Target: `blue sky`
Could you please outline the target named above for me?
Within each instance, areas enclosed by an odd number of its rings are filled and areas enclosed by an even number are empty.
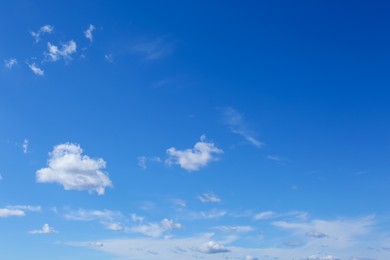
[[[388,259],[390,255],[390,211],[388,206],[390,183],[390,103],[389,77],[390,57],[390,4],[386,1],[187,1],[67,1],[62,3],[18,1],[2,1],[0,12],[0,62],[0,227],[1,259],[240,259],[358,260]]]

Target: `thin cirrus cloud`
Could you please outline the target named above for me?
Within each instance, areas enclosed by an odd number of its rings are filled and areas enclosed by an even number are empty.
[[[16,65],[17,65],[18,61],[17,63],[17,59],[13,58],[8,59],[4,60],[4,66],[9,69],[10,69]]]
[[[147,60],[151,61],[160,59],[169,55],[173,52],[174,49],[173,44],[166,40],[165,38],[160,37],[155,39],[149,40],[141,41],[133,45],[130,49],[131,52],[142,56]]]
[[[37,31],[36,32],[32,31],[30,33],[33,38],[34,38],[36,43],[40,41],[42,35],[47,34],[51,34],[54,30],[54,26],[50,25],[44,25]]]
[[[62,58],[63,59],[67,61],[72,59],[71,55],[75,53],[77,50],[77,45],[75,41],[71,40],[66,43],[62,44],[60,48],[57,46],[48,42],[47,47],[47,52],[43,53],[48,61],[52,61],[53,62],[57,61]]]
[[[106,187],[112,187],[112,183],[107,173],[101,172],[106,166],[106,162],[102,159],[93,159],[86,155],[82,155],[83,151],[79,145],[70,143],[64,143],[54,147],[52,152],[49,154],[48,167],[40,169],[36,173],[36,180],[40,183],[57,183],[62,185],[65,190],[86,190],[90,192],[95,192],[99,195],[104,195]]]
[[[41,229],[29,231],[31,232],[28,233],[33,234],[45,234],[58,233],[58,231],[57,231],[52,227],[48,225],[50,224],[44,224]]]
[[[205,193],[200,196],[198,196],[198,199],[203,203],[216,203],[221,202],[221,199],[213,193]]]
[[[228,107],[223,110],[224,122],[225,124],[229,126],[231,132],[237,134],[241,136],[247,141],[251,144],[259,148],[261,148],[264,144],[256,138],[254,133],[249,128],[246,123],[244,119],[244,116],[234,109],[230,107]]]
[[[207,166],[211,162],[217,160],[216,155],[223,153],[223,150],[216,147],[214,143],[206,141],[206,136],[202,135],[199,142],[196,143],[192,149],[178,150],[174,147],[167,149],[168,158],[165,162],[169,165],[175,164],[180,165],[180,167],[186,170],[191,171],[197,171],[201,168]]]
[[[277,216],[277,214],[275,212],[271,211],[266,211],[258,213],[254,216],[255,221],[256,220],[263,220],[272,218]]]
[[[223,232],[231,232],[244,233],[249,232],[254,230],[254,228],[250,226],[215,226],[217,227],[213,227],[213,229]]]

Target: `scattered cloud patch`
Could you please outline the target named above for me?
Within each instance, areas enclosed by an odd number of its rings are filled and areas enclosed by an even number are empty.
[[[177,199],[173,200],[173,202],[174,204],[183,208],[185,208],[187,205],[186,201],[181,199]]]
[[[40,41],[41,36],[44,34],[50,34],[54,31],[54,27],[50,25],[43,25],[38,31],[34,32],[35,31],[30,32],[31,36],[34,38],[36,43]]]
[[[65,190],[86,190],[90,192],[95,192],[99,195],[104,195],[106,187],[113,187],[107,173],[101,172],[106,166],[106,162],[102,159],[94,159],[82,154],[84,152],[79,145],[70,143],[64,143],[54,147],[53,151],[49,154],[48,167],[40,169],[36,173],[36,180],[40,183],[57,183],[63,185]]]
[[[24,139],[23,146],[22,144],[23,152],[24,153],[26,153],[24,154],[28,153],[29,140],[28,139]]]
[[[61,48],[55,45],[48,42],[47,47],[47,52],[44,53],[47,60],[53,62],[57,61],[62,58],[63,59],[67,61],[72,59],[71,55],[75,53],[77,50],[77,45],[75,41],[74,40],[70,40],[70,41],[61,45]]]
[[[145,170],[147,168],[146,161],[147,163],[147,158],[144,156],[140,156],[137,158],[138,162],[138,166]]]
[[[132,46],[131,50],[132,52],[143,56],[146,60],[150,60],[151,61],[160,59],[169,55],[173,52],[174,48],[172,44],[170,43],[165,39],[160,37],[152,40],[144,41],[138,43],[133,46]]]
[[[35,75],[43,76],[44,74],[44,70],[43,70],[36,65],[35,63],[29,64],[27,62],[27,64],[31,70]]]
[[[95,28],[91,23],[88,28],[84,31],[84,35],[91,43],[93,40],[93,32],[95,29]]]
[[[224,245],[218,243],[213,241],[209,241],[198,248],[198,251],[206,254],[210,254],[225,253],[230,251],[224,247]]]
[[[4,217],[3,218],[7,217],[20,216],[18,217],[22,216],[25,216],[25,212],[23,210],[17,209],[1,208],[0,209],[0,217]]]
[[[159,237],[164,233],[171,230],[175,229],[179,229],[181,228],[181,224],[180,223],[176,223],[172,220],[164,219],[157,223],[150,223],[142,225],[136,226],[130,228],[130,231],[136,233],[140,233],[147,236],[154,237]]]
[[[58,233],[54,228],[49,226],[48,224],[44,224],[41,229],[37,230],[33,230],[28,233],[32,234],[45,234]]]
[[[304,260],[341,260],[341,259],[331,255],[326,254],[322,255],[317,254],[313,255],[312,255],[308,257],[304,258]]]
[[[199,200],[203,203],[216,203],[221,202],[221,199],[218,197],[213,193],[204,193],[203,195],[199,196],[198,197]]]
[[[12,58],[4,60],[4,64],[6,68],[10,69],[16,65],[18,63],[16,59],[15,58]]]
[[[259,259],[250,255],[246,255],[248,256],[245,256],[245,260],[259,260]]]
[[[17,209],[25,211],[38,212],[42,211],[42,210],[41,206],[22,205],[16,205],[12,206],[7,206],[8,209]]]
[[[172,147],[166,150],[169,156],[166,162],[169,165],[176,164],[180,165],[180,167],[189,171],[196,171],[203,167],[207,166],[211,162],[218,159],[214,155],[223,153],[223,150],[216,147],[214,143],[206,141],[206,136],[202,135],[199,142],[196,143],[192,149],[180,150],[175,149],[177,148]]]
[[[68,212],[65,216],[66,219],[76,221],[97,221],[104,226],[105,229],[113,231],[120,231],[124,230],[124,228],[119,221],[119,220],[123,219],[123,217],[121,213],[116,211],[104,210],[92,210],[78,209],[80,210]]]
[[[250,232],[254,230],[254,228],[250,226],[217,226],[212,228],[223,232],[232,232],[243,233]]]
[[[109,223],[105,225],[105,227],[107,230],[116,231],[120,231],[124,230],[124,227],[119,223]]]
[[[131,213],[131,220],[134,222],[142,223],[144,220],[144,218],[140,216],[136,215],[138,214],[133,213],[132,215]]]
[[[214,219],[222,217],[226,215],[228,211],[212,209],[214,210],[207,211],[203,211],[197,212],[199,211],[190,212],[189,214],[189,218],[192,219]]]
[[[230,107],[228,107],[223,110],[225,124],[227,124],[232,132],[236,134],[240,135],[246,140],[253,145],[259,148],[261,148],[264,144],[256,138],[253,132],[249,130],[243,116],[238,112],[234,109]]]
[[[254,216],[255,221],[256,220],[263,220],[272,218],[277,216],[277,214],[275,212],[271,211],[266,211],[258,213]]]
[[[318,238],[323,238],[328,236],[324,233],[316,231],[308,231],[310,232],[306,232],[305,235],[309,237]]]

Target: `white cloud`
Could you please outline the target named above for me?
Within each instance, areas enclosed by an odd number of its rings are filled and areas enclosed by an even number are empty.
[[[325,255],[321,255],[315,254],[316,255],[312,255],[308,257],[304,258],[304,260],[339,260],[341,259],[334,256],[326,254]]]
[[[45,75],[44,74],[44,70],[43,70],[36,65],[35,63],[29,64],[27,62],[27,64],[34,74],[41,76]]]
[[[84,36],[89,40],[92,42],[93,40],[93,32],[95,29],[95,28],[91,23],[88,28],[88,30],[87,28],[84,32]]]
[[[323,238],[328,236],[324,233],[316,231],[309,231],[305,233],[306,236],[316,238]]]
[[[37,230],[33,230],[28,233],[33,234],[44,234],[57,233],[57,232],[54,228],[49,226],[48,224],[44,224],[41,229]]]
[[[82,155],[83,151],[78,144],[64,143],[54,147],[53,151],[49,154],[48,167],[40,169],[36,173],[37,182],[44,183],[57,183],[62,184],[65,190],[87,190],[90,192],[96,192],[100,195],[103,195],[106,187],[113,187],[107,173],[101,172],[106,166],[106,162],[102,159],[93,159],[85,155]]]
[[[132,215],[131,213],[131,220],[134,222],[142,223],[144,220],[144,218],[140,216],[136,215],[138,214],[133,213]]]
[[[70,60],[72,59],[71,55],[77,51],[77,46],[76,41],[72,40],[68,42],[63,44],[62,44],[61,48],[48,42],[47,48],[47,52],[44,53],[48,61],[53,61],[53,62],[58,60],[62,58],[65,60]]]
[[[138,166],[145,170],[147,168],[146,161],[147,163],[147,158],[144,156],[140,156],[137,158],[138,162]]]
[[[192,219],[213,219],[222,217],[226,215],[228,211],[212,209],[214,210],[206,211],[207,212],[203,211],[197,212],[197,211],[189,213],[189,218]]]
[[[212,228],[223,232],[235,232],[242,233],[249,232],[254,230],[254,228],[250,226],[217,226]]]
[[[24,154],[28,153],[29,140],[28,139],[24,139],[23,146],[22,144],[23,152],[24,153],[26,153]]]
[[[155,39],[141,42],[133,46],[131,49],[132,52],[139,54],[145,57],[146,60],[156,60],[167,56],[173,52],[173,45],[162,38],[157,38]]]
[[[112,63],[114,62],[113,57],[114,56],[110,53],[106,54],[105,53],[104,57],[107,62]]]
[[[25,212],[23,210],[17,209],[1,208],[0,209],[0,217],[4,217],[21,216],[25,216]]]
[[[105,228],[112,231],[120,231],[124,230],[124,229],[120,223],[109,223],[105,225]]]
[[[183,207],[183,208],[187,206],[187,204],[185,200],[179,199],[175,199],[174,198],[173,203],[178,206]]]
[[[173,222],[173,220],[164,219],[157,223],[148,223],[148,224],[131,227],[130,230],[131,232],[145,234],[143,235],[154,237],[159,237],[165,232],[174,229],[180,229],[182,224]]]
[[[234,109],[230,107],[228,107],[224,109],[224,115],[225,123],[229,126],[231,131],[236,134],[240,135],[245,138],[248,142],[255,146],[259,148],[263,146],[264,145],[261,141],[257,140],[255,136],[248,128],[242,115],[239,113]]]
[[[275,212],[271,211],[265,211],[263,212],[257,213],[254,217],[255,220],[263,220],[272,218],[278,215]]]
[[[6,68],[10,69],[18,63],[16,59],[15,58],[11,58],[7,60],[4,60],[4,64]]]
[[[210,241],[200,246],[198,250],[203,253],[208,254],[212,254],[229,252],[230,251],[223,246],[223,245],[213,241]]]
[[[214,154],[220,154],[224,152],[213,144],[215,143],[206,142],[206,136],[202,135],[199,142],[195,144],[193,149],[179,150],[173,147],[167,149],[167,154],[168,152],[169,157],[166,161],[167,165],[177,164],[184,169],[191,171],[196,171],[203,167],[207,166],[211,161],[217,160]]]
[[[198,197],[199,200],[203,203],[210,203],[208,202],[216,203],[221,202],[221,199],[214,194],[212,193],[204,193],[203,195],[199,196]]]
[[[245,260],[257,260],[259,259],[250,255],[246,255],[248,256],[245,256]]]
[[[92,210],[78,209],[80,210],[68,212],[65,216],[66,218],[70,220],[83,221],[91,221],[95,220],[104,221],[113,221],[118,218],[122,216],[119,212],[115,211],[105,210]]]
[[[17,209],[25,211],[38,212],[40,212],[42,210],[41,206],[22,205],[16,205],[12,206],[7,206],[8,209]]]
[[[51,34],[53,32],[54,28],[53,26],[49,25],[45,25],[41,27],[37,32],[33,32],[33,31],[29,33],[33,36],[33,37],[35,40],[35,42],[39,42],[40,40],[41,35],[46,34]]]
[[[0,175],[0,181],[4,179],[3,178],[1,174]]]

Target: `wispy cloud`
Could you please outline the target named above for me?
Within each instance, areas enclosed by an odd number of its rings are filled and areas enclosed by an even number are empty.
[[[7,217],[20,216],[18,217],[22,216],[25,216],[25,212],[23,210],[17,209],[1,208],[0,209],[0,217]]]
[[[84,35],[91,43],[93,40],[93,32],[95,29],[94,25],[90,24],[88,28],[84,31]]]
[[[223,110],[225,124],[227,124],[232,132],[236,134],[240,135],[246,140],[253,145],[259,148],[263,146],[264,144],[256,138],[254,133],[248,128],[247,124],[244,119],[243,115],[238,112],[234,109],[230,107],[228,107]]]
[[[24,153],[26,153],[24,154],[28,153],[29,141],[28,139],[24,139],[23,146],[22,144],[23,152]]]
[[[211,193],[205,193],[200,196],[198,196],[198,199],[203,203],[216,203],[221,202],[221,199],[213,193],[209,192]]]
[[[44,74],[44,70],[43,70],[40,68],[34,63],[31,64],[27,63],[27,64],[31,70],[35,75],[43,76]]]
[[[175,229],[179,229],[182,227],[180,223],[176,223],[172,220],[166,219],[164,219],[159,222],[155,223],[141,224],[143,225],[134,226],[129,229],[132,232],[136,233],[140,233],[147,236],[155,237],[159,237],[167,231],[169,231]]]
[[[44,25],[37,31],[36,32],[32,31],[30,33],[33,38],[34,38],[36,43],[40,41],[40,39],[41,35],[46,34],[50,34],[54,31],[54,27],[50,25]]]
[[[146,60],[151,60],[149,61],[160,59],[169,55],[173,52],[174,48],[173,44],[162,37],[159,37],[159,38],[148,40],[141,41],[131,47],[132,52],[143,56]]]
[[[41,229],[29,231],[31,232],[28,233],[33,234],[45,234],[58,233],[54,228],[49,226],[49,224],[44,224]]]
[[[63,59],[67,61],[72,59],[71,55],[75,53],[77,50],[77,45],[75,41],[74,40],[70,40],[69,42],[62,44],[60,48],[57,46],[48,42],[47,47],[47,52],[43,53],[48,61],[52,61],[53,62],[58,60],[62,58]]]
[[[214,219],[222,217],[226,215],[227,213],[227,211],[223,210],[211,209],[213,210],[205,211],[193,211],[188,213],[188,217],[191,219]]]
[[[18,63],[16,59],[15,58],[12,58],[4,60],[4,64],[6,68],[10,69]]]
[[[196,143],[192,149],[180,150],[175,149],[177,148],[172,147],[166,150],[169,156],[166,162],[169,165],[176,164],[180,165],[180,167],[189,171],[196,171],[203,167],[207,166],[211,162],[218,159],[214,155],[223,153],[223,150],[216,147],[214,143],[206,141],[206,136],[202,135],[199,142]]]
[[[213,227],[213,229],[218,230],[224,232],[235,232],[242,233],[249,232],[254,230],[254,228],[250,226],[215,226],[217,227]]]
[[[105,229],[113,231],[119,231],[124,230],[124,228],[119,221],[123,219],[123,215],[119,212],[117,211],[103,210],[92,210],[80,209],[76,211],[71,211],[65,214],[65,218],[69,220],[78,221],[97,221],[105,227]]]
[[[40,183],[57,183],[62,184],[65,190],[86,190],[90,192],[96,192],[100,195],[103,195],[106,187],[111,187],[112,185],[107,173],[101,172],[106,166],[106,162],[102,159],[94,159],[82,154],[84,152],[79,145],[70,143],[64,143],[54,147],[53,151],[49,154],[48,167],[40,169],[36,173],[36,180]]]
[[[258,213],[254,216],[255,221],[256,220],[263,220],[272,218],[277,216],[277,214],[275,212],[271,211],[266,211]]]

